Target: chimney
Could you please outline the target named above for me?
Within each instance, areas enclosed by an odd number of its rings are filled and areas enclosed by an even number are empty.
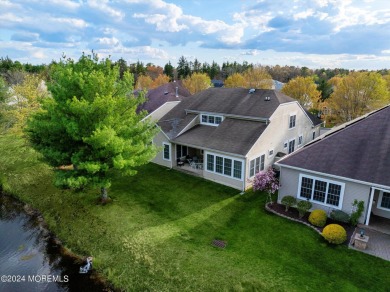
[[[178,86],[176,86],[176,97],[179,97],[178,92]]]

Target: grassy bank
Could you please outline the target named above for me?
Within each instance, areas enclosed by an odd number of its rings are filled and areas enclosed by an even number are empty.
[[[164,291],[257,291],[300,291],[304,290],[333,291],[386,291],[390,285],[388,274],[390,263],[374,257],[340,246],[330,246],[314,231],[306,227],[269,214],[264,209],[265,195],[250,193],[240,196],[236,190],[151,164],[140,168],[138,175],[130,178],[116,177],[109,194],[114,201],[105,207],[97,204],[98,190],[92,190],[83,193],[57,189],[52,186],[51,170],[37,160],[38,156],[26,147],[21,139],[10,136],[0,136],[0,180],[6,190],[41,211],[50,227],[70,250],[81,255],[91,255],[95,256],[94,267],[104,274],[116,287],[129,291],[141,290]],[[213,239],[222,239],[229,243],[224,250],[210,245]]]

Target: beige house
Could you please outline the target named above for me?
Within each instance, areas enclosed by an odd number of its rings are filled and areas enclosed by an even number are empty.
[[[338,127],[277,162],[281,170],[278,202],[286,195],[292,195],[302,200],[309,200],[313,205],[313,209],[323,209],[329,213],[334,209],[343,211],[350,214],[352,210],[352,204],[355,199],[364,202],[364,212],[359,221],[367,225],[373,224],[386,218],[390,218],[390,106],[381,109]]]
[[[159,120],[158,125],[161,130],[154,140],[155,144],[163,149],[152,162],[171,168],[182,168],[207,179],[241,190],[249,189],[252,185],[252,181],[256,173],[273,165],[280,156],[293,152],[319,136],[321,121],[302,108],[297,101],[277,91],[272,90],[233,88],[210,88],[183,100]]]

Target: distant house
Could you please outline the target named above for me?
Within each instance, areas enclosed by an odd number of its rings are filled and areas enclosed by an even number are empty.
[[[272,80],[273,84],[272,90],[273,89],[279,91],[283,88],[284,84],[284,83],[281,82],[276,80]]]
[[[149,113],[148,117],[150,117],[157,122],[160,118],[164,115],[179,103],[183,100],[191,95],[189,91],[183,86],[181,81],[179,80],[162,85],[154,89],[149,90],[146,95],[146,102],[138,107],[137,112],[144,110]]]
[[[155,144],[164,148],[152,161],[170,168],[186,167],[190,171],[207,179],[242,190],[249,188],[256,173],[273,165],[277,153],[291,153],[319,135],[321,121],[303,109],[297,101],[277,91],[271,90],[232,88],[210,88],[194,95],[182,101],[159,120],[158,125],[161,130],[154,140]]]
[[[211,82],[212,83],[214,87],[222,87],[224,86],[224,82],[222,80],[212,79]]]
[[[295,152],[282,159],[277,163],[281,169],[279,197],[279,202],[285,195],[292,195],[302,200],[308,200],[313,203],[313,209],[321,208],[328,212],[335,210],[341,210],[347,213],[351,213],[353,200],[364,201],[365,210],[364,215],[360,218],[360,222],[369,225],[373,215],[390,219],[390,105],[379,110],[340,126],[324,135]]]

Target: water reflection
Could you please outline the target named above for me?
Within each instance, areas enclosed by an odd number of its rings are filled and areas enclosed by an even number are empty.
[[[25,210],[22,204],[11,198],[0,193],[0,276],[4,275],[0,282],[0,291],[78,291],[113,291],[98,280],[98,275],[94,272],[87,274],[78,274],[81,261],[71,256],[63,254],[61,247],[56,240],[45,227],[44,223],[38,214],[30,210]]]

